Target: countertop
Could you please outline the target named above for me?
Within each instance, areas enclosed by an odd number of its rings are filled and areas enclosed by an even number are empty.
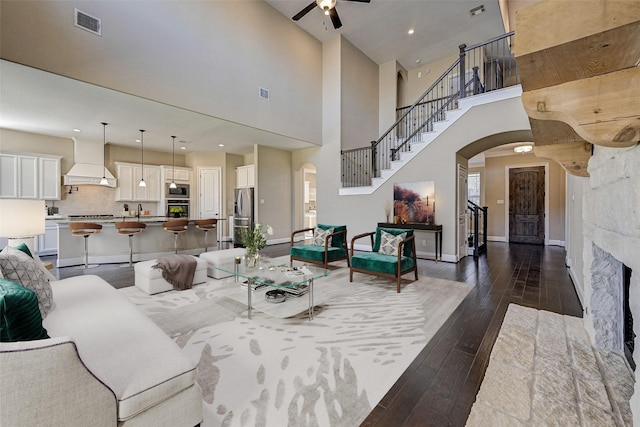
[[[118,222],[129,221],[148,223],[162,223],[169,220],[180,219],[183,218],[170,218],[163,216],[155,216],[149,215],[147,216],[141,215],[139,220],[137,216],[115,216],[111,218],[71,218],[63,216],[59,216],[58,218],[52,218],[48,217],[46,218],[51,219],[60,224],[67,224],[71,222],[89,222],[103,224],[110,224]],[[187,220],[191,222],[198,218],[188,218]]]

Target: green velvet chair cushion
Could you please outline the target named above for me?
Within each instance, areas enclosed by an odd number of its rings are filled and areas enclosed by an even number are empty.
[[[373,252],[378,252],[380,248],[381,236],[381,229],[388,233],[395,235],[401,234],[407,232],[407,238],[414,234],[414,229],[401,229],[387,228],[377,227],[374,241]],[[412,241],[405,245],[404,244],[403,256],[408,257],[413,257],[413,241]]]
[[[340,234],[332,237],[331,247],[338,248],[342,248],[344,243],[345,234]],[[346,226],[340,226],[321,224],[317,224],[317,228],[325,230],[330,228],[334,228],[334,233],[346,230]],[[342,255],[345,256],[347,255]]]
[[[7,279],[0,279],[0,341],[5,342],[25,341],[49,338],[46,329],[43,328],[41,314],[38,305],[38,299],[35,292]]]
[[[397,256],[386,255],[375,252],[367,252],[351,256],[351,264],[352,268],[385,273],[393,275],[397,275]],[[401,272],[408,270],[414,267],[414,258],[403,256],[401,259]]]
[[[318,261],[319,262],[324,262],[324,247],[322,246],[304,245],[292,246],[290,250],[290,255],[294,257],[299,258]],[[347,255],[345,252],[344,248],[329,247],[327,251],[328,261],[329,262],[339,259],[344,259]]]

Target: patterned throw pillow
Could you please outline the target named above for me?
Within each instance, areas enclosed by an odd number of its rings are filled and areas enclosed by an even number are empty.
[[[0,270],[5,278],[15,282],[35,292],[38,298],[38,304],[43,320],[51,309],[53,305],[53,298],[51,286],[44,273],[33,259],[23,252],[12,247],[7,246],[0,254]]]
[[[396,235],[381,230],[381,243],[379,253],[388,255],[397,256],[398,244],[406,238],[407,232]]]
[[[314,231],[314,237],[313,235],[312,245],[317,246],[325,246],[325,240],[328,238],[328,246],[331,246],[332,238],[333,237],[327,237],[332,234],[335,228],[329,228],[325,230],[320,228],[316,227]]]

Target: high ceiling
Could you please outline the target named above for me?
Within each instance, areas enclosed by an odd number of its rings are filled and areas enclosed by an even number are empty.
[[[237,154],[251,153],[255,143],[292,150],[313,146],[307,142],[167,105],[33,69],[2,61],[0,93],[0,127],[53,136],[98,142],[103,138],[101,123],[104,117],[123,117],[133,123],[154,122],[157,135],[180,134],[179,142],[190,151],[222,151]],[[409,70],[455,54],[462,43],[469,45],[485,41],[504,32],[498,0],[373,0],[369,3],[341,0],[337,0],[337,10],[344,26],[338,30],[334,29],[329,19],[316,7],[296,23],[322,43],[341,34],[376,63],[381,64],[394,59]],[[311,0],[264,0],[289,19],[308,4]],[[136,148],[135,136],[122,134],[115,128],[107,128],[107,141]],[[151,135],[145,135],[145,148],[161,151],[171,151],[170,139],[154,140]],[[220,147],[210,136],[215,135],[222,141],[243,141],[233,147]],[[470,10],[482,5],[485,12],[471,17]],[[69,135],[70,128],[82,128],[82,134]],[[51,99],[55,100],[55,108],[51,108]],[[412,35],[407,34],[409,29],[415,30]],[[99,105],[99,109],[85,107]]]
[[[336,8],[343,25],[339,30],[334,29],[329,17],[324,15],[321,9],[315,8],[297,22],[300,27],[322,42],[329,40],[341,34],[376,63],[381,64],[391,60],[396,60],[409,71],[424,64],[455,55],[460,44],[474,45],[505,33],[498,0],[371,0],[370,4],[357,1],[337,0]],[[311,0],[265,0],[289,19],[309,4]],[[484,12],[475,16],[471,16],[470,10],[484,5]],[[407,34],[410,29],[415,30],[412,35]]]

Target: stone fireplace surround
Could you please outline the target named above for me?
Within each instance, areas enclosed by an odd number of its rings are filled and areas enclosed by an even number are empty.
[[[629,292],[629,304],[634,321],[634,330],[638,336],[640,329],[640,144],[634,147],[623,149],[615,149],[595,146],[593,155],[589,162],[589,178],[583,194],[583,241],[582,252],[584,264],[583,271],[583,282],[584,326],[594,346],[608,350],[620,351],[616,348],[617,333],[613,334],[613,328],[620,327],[612,323],[614,318],[619,318],[619,313],[611,313],[620,303],[615,302],[612,293],[604,290],[605,285],[603,268],[612,258],[632,269]],[[635,370],[635,382],[634,393],[630,401],[634,424],[640,426],[640,367]],[[637,365],[640,360],[640,340],[636,337],[633,357]],[[621,282],[618,292],[622,292]]]

